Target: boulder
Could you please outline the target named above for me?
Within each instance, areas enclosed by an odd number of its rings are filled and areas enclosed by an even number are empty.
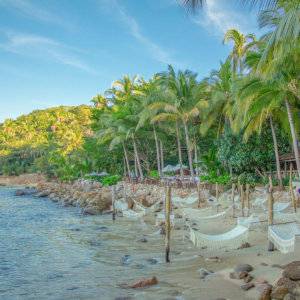
[[[283,287],[287,288],[289,292],[291,292],[297,287],[297,283],[296,282],[291,280],[291,279],[285,277],[281,277],[283,278],[278,279],[275,285],[277,287]]]
[[[203,268],[201,268],[198,270],[199,276],[200,274],[200,279],[203,279],[207,276],[213,274],[213,273]]]
[[[95,215],[99,213],[97,208],[95,207],[87,207],[83,209],[83,214],[90,215]]]
[[[272,289],[271,296],[272,299],[281,300],[283,300],[286,294],[288,294],[289,291],[287,287],[283,286],[277,286]]]
[[[130,284],[130,288],[143,288],[154,285],[158,284],[158,281],[156,277],[154,275],[152,278],[148,279],[144,279],[140,280],[135,283],[131,285]]]
[[[241,265],[237,265],[234,269],[234,272],[240,273],[241,272],[250,272],[254,269],[253,268],[251,265],[247,264],[239,264]]]
[[[254,283],[250,283],[252,282],[241,285],[241,289],[245,290],[246,291],[254,287],[255,287]]]
[[[300,261],[294,261],[285,266],[284,267],[283,274],[282,272],[283,277],[289,278],[290,279],[296,281],[300,280]]]
[[[257,289],[259,293],[259,295],[258,300],[271,300],[271,298],[272,286],[269,284],[259,284],[258,286],[257,284]]]
[[[25,190],[21,189],[22,190],[16,190],[15,192],[15,196],[21,196],[26,195]]]

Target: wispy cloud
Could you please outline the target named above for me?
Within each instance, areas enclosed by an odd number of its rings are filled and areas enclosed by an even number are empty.
[[[12,10],[28,18],[47,23],[55,24],[70,29],[74,26],[68,23],[56,13],[49,12],[49,11],[41,7],[29,0],[0,0],[0,6],[10,10]]]
[[[60,64],[67,65],[80,70],[87,72],[91,74],[96,74],[96,71],[94,70],[86,63],[79,57],[78,53],[82,53],[82,51],[73,47],[70,47],[59,42],[55,40],[42,36],[35,35],[29,34],[18,33],[11,31],[0,31],[0,37],[3,37],[0,40],[0,49],[14,54],[37,58],[50,60]]]
[[[128,32],[132,36],[141,44],[145,47],[150,54],[152,58],[161,63],[168,64],[172,64],[178,67],[182,68],[185,64],[174,59],[167,50],[142,33],[142,29],[136,19],[128,13],[124,7],[116,0],[99,0],[101,7],[106,9],[113,13],[118,15],[118,18]]]
[[[223,36],[228,29],[235,28],[242,32],[249,32],[254,27],[252,23],[253,20],[250,20],[249,15],[246,15],[240,11],[239,12],[228,6],[225,2],[218,0],[206,0],[205,10],[198,16],[193,19],[195,23],[206,29],[214,35],[219,36]]]

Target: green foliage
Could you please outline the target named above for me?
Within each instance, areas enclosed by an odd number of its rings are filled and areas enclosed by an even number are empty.
[[[210,175],[204,175],[200,176],[200,181],[209,183],[213,184],[217,183],[222,185],[226,185],[226,184],[230,183],[231,180],[230,175],[226,174],[222,175],[217,175],[217,173],[213,171],[208,174]]]
[[[111,186],[116,184],[120,181],[122,177],[119,175],[113,175],[109,176],[105,176],[101,178],[101,183],[105,186]]]
[[[149,177],[153,179],[159,179],[160,175],[159,177],[159,174],[157,170],[151,170],[149,174]]]

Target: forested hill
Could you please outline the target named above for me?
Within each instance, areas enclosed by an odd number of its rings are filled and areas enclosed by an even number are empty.
[[[91,107],[84,105],[79,106],[63,106],[51,108],[43,110],[37,110],[27,115],[23,115],[14,120],[10,119],[5,120],[0,126],[0,159],[1,161],[0,170],[2,174],[18,174],[26,172],[45,172],[50,175],[59,176],[61,172],[65,172],[59,168],[65,168],[67,163],[66,159],[72,155],[76,155],[76,152],[81,151],[84,141],[84,137],[89,137],[92,133],[90,128],[91,118]]]

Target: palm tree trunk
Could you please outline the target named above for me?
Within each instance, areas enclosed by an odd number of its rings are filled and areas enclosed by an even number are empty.
[[[159,176],[161,177],[162,174],[161,173],[160,155],[160,152],[158,140],[155,127],[153,124],[153,128],[155,143],[156,147],[157,163],[157,168]]]
[[[163,148],[163,144],[161,140],[160,141],[160,150],[161,164],[161,169],[165,168],[164,167],[164,161]]]
[[[124,154],[126,166],[127,166],[127,170],[129,178],[129,181],[131,177],[130,168],[128,157],[127,151],[124,143],[122,143],[123,147]]]
[[[193,166],[192,157],[192,152],[191,150],[189,137],[187,124],[185,123],[187,122],[183,121],[185,133],[186,142],[188,157],[190,172],[190,174],[193,178],[194,176]]]
[[[195,141],[194,151],[195,153],[194,158],[196,166],[195,169],[197,177],[198,176],[199,176],[198,161],[198,154],[196,142]]]
[[[184,174],[183,171],[182,154],[181,147],[181,143],[180,139],[179,128],[178,121],[176,121],[176,137],[177,141],[178,153],[180,168],[180,175],[182,178]]]
[[[270,115],[269,122],[270,120],[270,125],[272,133],[273,142],[275,155],[276,161],[276,165],[277,175],[279,183],[279,186],[282,191],[283,187],[281,172],[280,167],[279,155],[277,139],[274,126],[273,123],[272,117]]]
[[[293,144],[293,148],[295,156],[296,163],[298,175],[300,178],[300,162],[298,149],[296,133],[292,114],[290,104],[287,99],[285,99],[285,103],[287,111],[290,128],[292,137]]]
[[[137,159],[134,151],[134,160],[135,174],[135,175],[137,179],[139,177],[137,163]]]
[[[134,149],[137,165],[137,166],[141,180],[145,179],[144,178],[142,169],[139,156],[138,153],[135,139],[133,135],[132,136],[132,137]]]

